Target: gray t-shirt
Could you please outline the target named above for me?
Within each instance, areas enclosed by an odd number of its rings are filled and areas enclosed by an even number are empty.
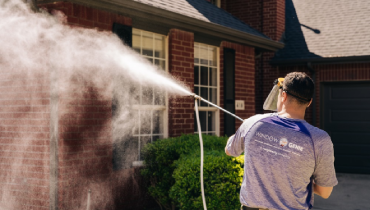
[[[244,121],[236,133],[234,137],[229,140],[226,147],[228,152],[235,157],[244,152],[245,156],[244,175],[240,193],[240,202],[244,205],[251,207],[262,208],[267,208],[271,210],[287,210],[310,209],[313,205],[313,186],[312,181],[314,180],[317,185],[325,187],[331,187],[337,185],[337,181],[334,166],[334,156],[333,145],[329,136],[326,132],[309,124],[305,120],[300,120],[280,117],[275,113],[271,114],[256,115]]]

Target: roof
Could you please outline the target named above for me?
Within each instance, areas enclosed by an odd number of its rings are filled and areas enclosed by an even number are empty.
[[[312,0],[308,1],[300,0],[286,0],[286,28],[284,36],[282,40],[285,44],[285,47],[277,52],[273,60],[305,59],[330,58],[340,57],[361,56],[370,55],[370,29],[369,25],[370,17],[367,12],[370,11],[370,1],[366,0],[324,0]]]
[[[269,37],[258,31],[254,29],[242,21],[233,16],[229,13],[205,0],[133,0],[133,1],[149,5],[158,8],[166,10],[186,16],[202,21],[216,24],[251,34],[265,38],[270,39]]]

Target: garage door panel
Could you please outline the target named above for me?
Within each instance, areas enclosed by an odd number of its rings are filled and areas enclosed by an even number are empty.
[[[357,100],[362,99],[369,99],[370,97],[370,87],[369,87],[365,84],[361,84],[357,85],[352,85],[352,87],[348,87],[334,86],[331,88],[331,98],[334,99],[353,99]]]
[[[324,130],[328,132],[338,132],[342,131],[349,132],[363,132],[369,129],[370,127],[370,123],[366,122],[360,123],[356,122],[352,123],[346,122],[328,122],[328,123],[324,125]]]
[[[333,142],[333,143],[338,144],[357,144],[355,145],[361,144],[366,145],[370,145],[370,131],[369,133],[353,132],[346,132],[340,131],[342,132],[331,132],[330,135]]]
[[[348,166],[349,167],[343,166],[336,166],[335,169],[337,173],[349,173],[350,170],[352,172],[350,173],[363,174],[370,174],[370,168],[365,168],[361,166],[360,167]]]
[[[321,99],[322,107],[321,111],[322,127],[330,135],[334,145],[335,159],[335,165],[337,172],[352,173],[365,173],[370,174],[370,82],[352,82],[343,83],[338,82],[336,83],[326,83],[322,84],[321,95]]]
[[[328,106],[332,108],[330,109],[337,110],[352,110],[356,109],[357,110],[361,110],[365,111],[370,109],[370,101],[368,100],[353,100],[355,99],[351,100],[350,99],[351,103],[348,102],[348,99],[347,101],[341,100],[331,101],[326,104]]]
[[[369,168],[370,170],[370,157],[366,156],[362,156],[358,155],[359,156],[349,155],[336,155],[335,158],[335,165],[342,166],[351,167],[351,166],[356,167],[360,167]]]
[[[370,118],[370,110],[331,110],[331,121],[334,122],[368,122]]]
[[[349,155],[358,156],[356,155],[363,156],[368,156],[370,149],[370,145],[356,144],[341,144],[335,143],[334,150],[335,154],[345,155]]]

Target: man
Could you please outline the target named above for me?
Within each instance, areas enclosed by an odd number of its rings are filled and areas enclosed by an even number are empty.
[[[300,209],[304,210],[312,208],[313,202],[313,193],[325,198],[329,197],[333,188],[337,183],[334,166],[333,145],[329,136],[326,132],[307,123],[304,119],[306,109],[311,104],[314,90],[314,84],[311,78],[304,73],[294,72],[288,74],[284,79],[280,79],[277,101],[277,113],[273,113],[253,116],[245,121],[234,135],[229,138],[225,151],[227,155],[238,156],[244,152],[245,156],[244,175],[240,193],[240,201],[243,209],[295,210]]]

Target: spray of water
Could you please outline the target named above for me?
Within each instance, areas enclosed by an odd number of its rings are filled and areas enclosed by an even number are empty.
[[[164,91],[169,94],[190,95],[189,90],[178,83],[127,47],[125,47],[117,36],[109,32],[100,32],[92,29],[72,28],[62,23],[63,15],[59,13],[53,16],[45,12],[34,13],[29,7],[20,0],[1,0],[0,5],[0,156],[0,186],[0,209],[24,209],[28,208],[49,209],[50,196],[55,196],[50,188],[55,184],[50,178],[55,166],[58,179],[66,182],[60,182],[57,191],[60,209],[86,209],[86,191],[91,188],[95,195],[89,195],[89,208],[94,209],[98,206],[108,209],[112,208],[114,177],[111,164],[112,150],[112,139],[124,139],[132,134],[138,122],[133,107],[140,103],[140,97],[153,97],[153,94],[161,95]],[[57,148],[54,152],[51,148],[54,140]],[[115,115],[112,119],[111,111],[113,104]],[[130,158],[130,152],[128,151],[124,158]],[[81,189],[81,192],[70,192],[75,189]],[[96,173],[97,168],[105,173]],[[67,199],[69,203],[62,203],[63,199]],[[129,141],[122,145],[130,145]],[[146,95],[142,90],[148,90]],[[144,120],[147,116],[141,116]]]

